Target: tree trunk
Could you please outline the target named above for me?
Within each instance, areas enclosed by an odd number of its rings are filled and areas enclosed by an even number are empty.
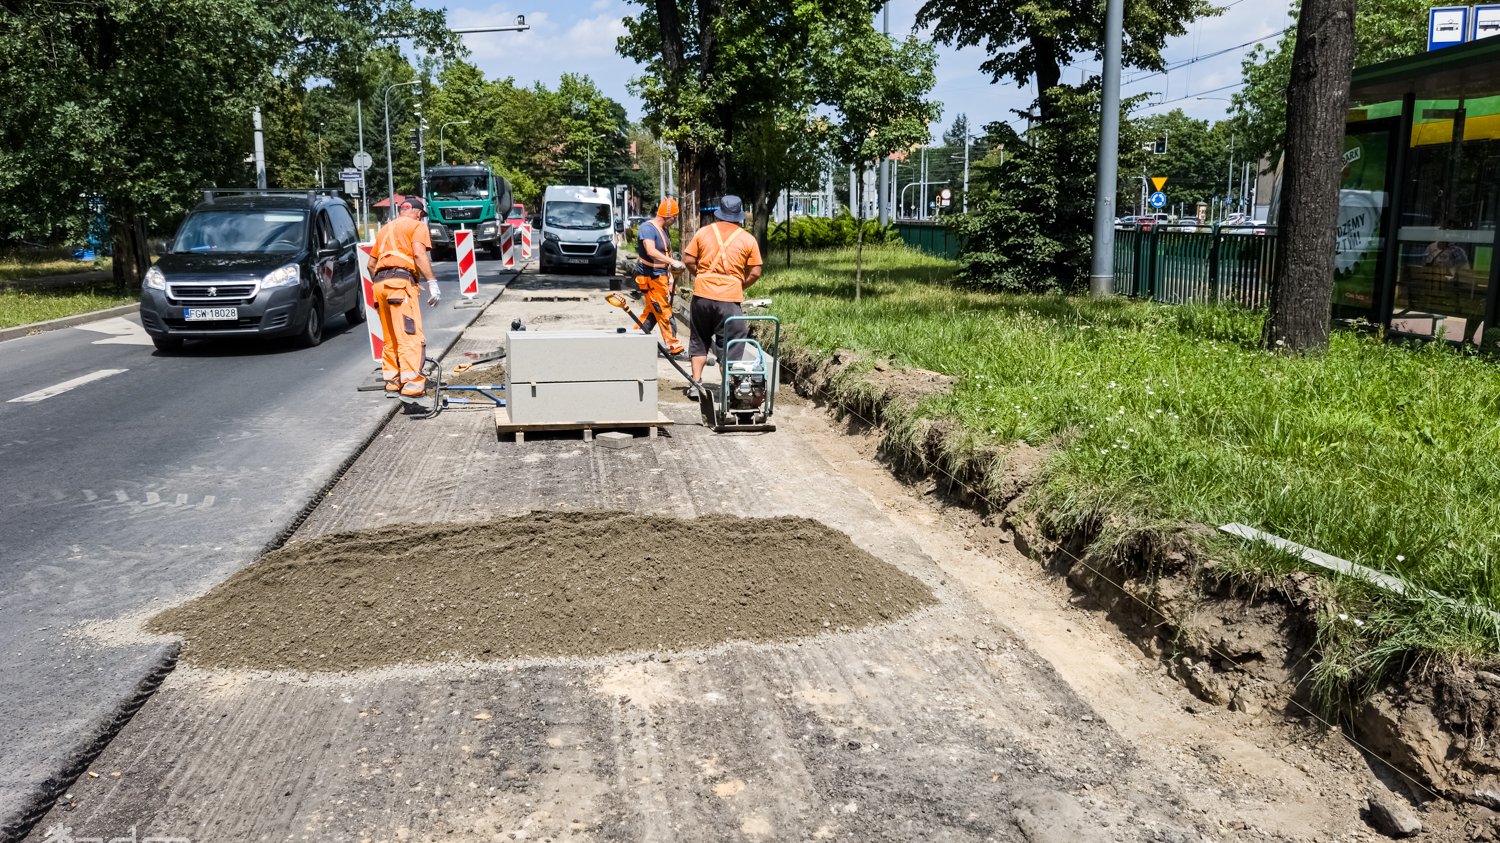
[[[1055,108],[1050,91],[1061,84],[1061,70],[1058,47],[1055,39],[1035,34],[1029,38],[1035,58],[1034,64],[1038,95],[1037,104],[1039,120],[1044,123],[1055,117]]]
[[[765,177],[758,175],[753,179],[751,205],[753,215],[752,224],[752,232],[757,240],[762,256],[769,255],[769,227],[775,194]]]
[[[1287,140],[1284,160],[1279,232],[1269,311],[1263,330],[1263,345],[1270,350],[1300,352],[1327,347],[1334,276],[1335,238],[1345,121],[1353,61],[1355,0],[1305,0],[1300,13],[1287,98]]]
[[[135,203],[124,198],[111,201],[109,217],[113,248],[112,265],[113,281],[117,288],[123,291],[139,287],[151,263],[144,228],[144,221]]]

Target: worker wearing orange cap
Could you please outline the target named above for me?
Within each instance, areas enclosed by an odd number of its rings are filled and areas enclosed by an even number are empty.
[[[668,230],[679,214],[679,206],[676,199],[669,197],[661,200],[653,218],[640,224],[637,235],[638,261],[635,268],[636,282],[644,295],[646,316],[641,325],[649,333],[655,326],[660,325],[662,339],[669,353],[675,356],[685,351],[673,328],[671,302],[673,273],[682,271],[685,265],[671,257]]]

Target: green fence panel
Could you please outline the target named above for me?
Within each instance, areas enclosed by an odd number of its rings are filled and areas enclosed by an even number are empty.
[[[938,222],[923,222],[901,221],[895,223],[895,227],[902,240],[909,246],[929,254],[948,259],[956,259],[962,250],[962,241],[958,236],[949,230],[946,224]]]
[[[1114,255],[1115,290],[1117,294],[1174,304],[1232,301],[1246,307],[1259,308],[1266,306],[1275,253],[1276,235],[1274,231],[1214,227],[1212,231],[1116,230]]]

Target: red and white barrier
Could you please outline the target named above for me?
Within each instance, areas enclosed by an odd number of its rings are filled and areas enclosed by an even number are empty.
[[[533,258],[532,232],[532,228],[529,222],[525,222],[520,225],[521,239],[521,256],[523,260],[528,261]]]
[[[376,308],[370,264],[374,243],[360,243],[357,250],[358,264],[362,287],[367,329],[369,333],[372,357],[374,361],[381,362],[383,354],[383,335],[378,312]]]
[[[515,230],[514,226],[506,225],[503,228],[502,239],[502,267],[505,269],[513,269],[516,267]]]
[[[455,256],[458,267],[462,295],[470,300],[477,295],[477,285],[478,275],[473,236],[473,232],[466,230],[459,230],[454,233],[455,239]]]

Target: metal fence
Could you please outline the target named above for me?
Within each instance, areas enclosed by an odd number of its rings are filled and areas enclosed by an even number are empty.
[[[963,245],[959,237],[950,231],[944,222],[924,222],[905,220],[896,220],[894,224],[895,229],[907,245],[926,253],[949,259],[956,259],[962,249]]]
[[[1242,227],[1216,226],[1211,231],[1169,231],[1162,227],[1151,230],[1116,230],[1115,235],[1115,291],[1120,294],[1170,304],[1233,302],[1249,308],[1263,308],[1268,300],[1277,236],[1273,226]]]

